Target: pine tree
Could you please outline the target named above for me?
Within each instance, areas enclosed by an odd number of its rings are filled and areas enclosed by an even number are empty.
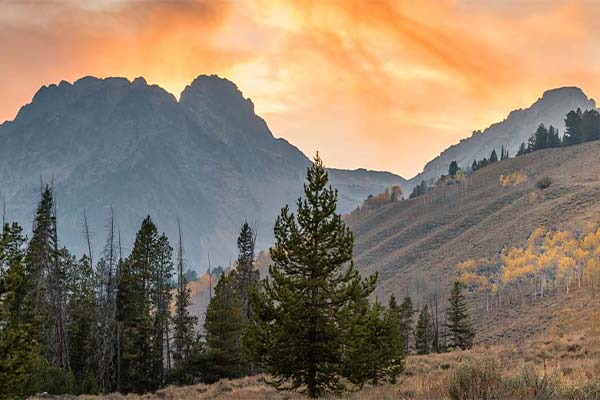
[[[97,366],[92,355],[96,354],[97,314],[97,307],[95,291],[96,287],[95,275],[88,256],[85,255],[76,263],[71,259],[67,285],[69,292],[68,311],[69,319],[68,330],[69,364],[73,372],[75,383],[75,394],[88,394],[97,392],[96,376]]]
[[[427,305],[424,305],[420,312],[419,317],[417,323],[415,337],[416,335],[416,350],[418,354],[430,354],[431,346],[433,338],[433,329],[432,325],[431,316]]]
[[[151,311],[150,284],[156,265],[158,236],[156,226],[148,216],[137,233],[133,249],[129,258],[124,262],[120,271],[118,295],[117,299],[118,321],[120,328],[120,344],[119,365],[120,375],[119,390],[123,392],[143,392],[156,389],[158,384],[155,350],[153,346],[154,329]]]
[[[0,278],[0,355],[0,398],[5,399],[25,397],[33,392],[30,384],[32,377],[36,372],[35,367],[39,351],[30,320],[31,311],[27,310],[28,304],[26,300],[27,292],[30,288],[27,281],[27,276],[24,266],[25,251],[24,246],[26,240],[22,233],[22,228],[16,223],[10,224],[6,223],[3,227],[2,235],[0,239],[0,258],[3,272]]]
[[[242,334],[246,321],[243,309],[243,303],[236,288],[237,284],[232,275],[222,274],[207,308],[206,313],[205,325],[207,352],[207,367],[205,381],[214,382],[223,378],[238,378],[246,374],[248,367],[241,344]]]
[[[256,235],[247,222],[244,222],[237,240],[238,254],[238,259],[236,263],[235,276],[238,293],[242,303],[242,311],[243,315],[246,320],[250,320],[251,311],[249,301],[249,293],[257,288],[259,280],[259,272],[253,267]]]
[[[52,317],[49,287],[49,277],[53,268],[55,257],[55,220],[53,212],[54,206],[52,191],[47,184],[41,192],[41,198],[37,208],[33,226],[33,235],[28,245],[25,263],[27,276],[26,281],[30,287],[27,291],[29,305],[28,309],[32,312],[30,319],[33,325],[33,330],[36,334],[36,340],[40,345],[41,355],[51,360],[53,354],[52,347],[52,342],[54,322]]]
[[[455,176],[459,169],[459,167],[456,161],[452,161],[449,166],[448,172],[451,177],[455,177]]]
[[[191,315],[188,309],[190,305],[191,292],[184,272],[184,250],[182,240],[181,226],[178,222],[179,238],[177,249],[177,288],[175,296],[175,312],[172,318],[173,334],[173,359],[175,363],[176,373],[176,379],[182,383],[190,381],[183,377],[193,356],[194,345],[196,341],[194,328],[197,324],[197,317]]]
[[[167,371],[164,365],[169,366],[171,357],[168,337],[169,333],[170,311],[169,307],[172,299],[172,288],[171,281],[173,276],[174,268],[172,257],[172,249],[166,236],[163,233],[159,238],[157,244],[156,262],[151,290],[154,328],[153,353],[155,358],[154,365],[157,370],[154,374],[158,379],[160,386],[164,383]]]
[[[463,294],[460,282],[455,282],[448,301],[447,318],[447,322],[449,347],[454,349],[459,348],[463,350],[472,347],[474,337],[475,333],[468,316],[467,305]]]
[[[401,329],[402,340],[404,348],[404,353],[409,355],[411,346],[413,333],[413,323],[414,309],[411,297],[407,295],[403,301],[398,309],[399,316],[401,325],[400,329]]]
[[[494,163],[498,161],[498,157],[496,152],[495,149],[494,149],[491,154],[489,160],[489,164]]]
[[[517,156],[520,156],[525,154],[529,151],[528,150],[526,146],[525,143],[521,143],[521,144],[517,153]]]
[[[583,116],[582,110],[578,108],[576,111],[570,111],[566,116],[565,121],[565,132],[563,138],[563,144],[567,146],[576,144],[581,142],[581,137],[582,135],[580,127]]]
[[[275,246],[270,250],[273,261],[269,268],[270,278],[263,281],[262,292],[255,295],[251,304],[255,313],[253,324],[249,325],[245,338],[245,343],[254,357],[274,378],[273,384],[277,387],[288,386],[305,391],[309,397],[316,397],[328,392],[338,392],[344,389],[341,377],[346,372],[343,364],[344,349],[352,345],[351,329],[361,315],[357,312],[375,287],[376,275],[363,281],[352,263],[353,238],[351,231],[344,224],[341,216],[336,213],[337,192],[327,186],[328,176],[321,160],[317,155],[307,174],[307,182],[304,186],[305,199],[297,201],[298,215],[291,214],[288,207],[283,208],[275,223]]]
[[[397,313],[390,308],[386,309],[377,301],[372,307],[367,304],[362,305],[363,309],[359,323],[352,324],[351,334],[353,342],[348,351],[344,356],[345,374],[351,382],[361,387],[367,382],[377,385],[383,382],[394,382],[403,369],[404,363],[403,341],[401,335],[400,326]]]

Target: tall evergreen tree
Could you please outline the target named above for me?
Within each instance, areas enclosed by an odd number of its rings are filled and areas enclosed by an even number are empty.
[[[496,152],[494,148],[489,158],[489,164],[494,163],[498,161],[498,157]]]
[[[154,329],[153,351],[155,367],[157,370],[154,375],[157,376],[161,385],[164,383],[167,371],[166,367],[170,365],[171,356],[170,352],[169,339],[170,305],[172,298],[172,287],[171,282],[173,277],[174,267],[172,259],[172,249],[166,236],[163,233],[159,238],[157,244],[156,262],[154,273],[153,281],[151,286]]]
[[[207,366],[205,376],[206,382],[213,382],[223,378],[237,378],[246,374],[248,369],[241,343],[241,339],[244,327],[246,323],[242,300],[237,289],[237,283],[233,275],[223,274],[220,278],[207,308],[206,313],[205,325],[207,352]]]
[[[460,168],[459,167],[456,161],[452,161],[449,166],[448,172],[451,177],[455,177],[456,174]]]
[[[123,392],[143,392],[157,389],[159,379],[157,375],[156,359],[153,345],[154,329],[151,311],[150,284],[156,267],[158,236],[156,227],[148,215],[143,222],[136,236],[134,246],[130,256],[123,264],[120,272],[117,302],[118,312],[118,321],[120,328],[119,381],[119,390]]]
[[[411,346],[413,334],[413,329],[414,308],[411,297],[407,295],[399,307],[398,310],[401,326],[401,330],[402,340],[404,348],[404,353],[409,355]]]
[[[351,327],[360,320],[359,306],[367,302],[367,296],[373,291],[376,280],[376,275],[363,281],[352,263],[353,238],[351,231],[345,225],[340,215],[336,214],[337,192],[327,186],[328,176],[321,160],[317,155],[307,174],[307,182],[304,186],[305,199],[297,201],[298,215],[291,214],[288,207],[283,208],[275,224],[275,246],[270,250],[273,261],[269,268],[270,278],[263,281],[262,292],[253,297],[252,306],[255,311],[254,321],[247,330],[245,341],[253,356],[274,378],[273,384],[278,387],[288,385],[294,389],[302,389],[311,397],[317,397],[326,392],[338,392],[343,390],[342,377],[345,371],[343,363],[345,349],[352,347]]]
[[[53,269],[55,258],[55,239],[56,221],[53,213],[54,207],[53,195],[50,187],[47,185],[42,189],[40,201],[37,208],[33,225],[33,235],[28,245],[25,263],[27,276],[26,281],[30,287],[27,291],[29,305],[28,309],[32,312],[30,319],[33,325],[33,330],[36,334],[36,339],[40,346],[40,351],[44,357],[51,359],[53,355],[52,342],[54,322],[52,316],[49,287],[49,277]]]
[[[463,350],[472,347],[475,333],[470,321],[468,314],[468,310],[465,298],[462,292],[462,287],[460,282],[455,282],[448,301],[447,317],[448,341],[448,346],[454,349],[459,348]]]
[[[76,394],[88,394],[97,392],[96,375],[97,367],[93,356],[96,352],[97,317],[96,288],[95,275],[88,256],[84,255],[76,264],[71,258],[68,279],[68,288],[69,292],[68,311],[69,318],[68,331],[69,362],[74,375]]]
[[[573,145],[581,142],[581,136],[582,136],[580,131],[581,121],[583,117],[583,113],[579,107],[576,111],[570,111],[566,116],[565,121],[565,132],[563,138],[563,144],[568,146],[569,145]]]
[[[419,317],[417,323],[415,337],[416,346],[416,350],[418,354],[430,354],[431,348],[433,337],[433,329],[431,317],[429,310],[427,305],[424,305],[420,312]]]
[[[244,318],[249,320],[251,312],[249,301],[249,295],[252,290],[256,289],[259,281],[259,272],[253,267],[254,260],[255,244],[256,236],[248,223],[244,222],[237,240],[238,256],[235,273],[237,282],[236,283],[239,296],[242,302],[243,314]]]
[[[385,382],[394,382],[403,369],[404,365],[404,345],[401,333],[401,328],[396,310],[384,307],[377,301],[372,305],[362,305],[363,310],[359,323],[352,324],[351,333],[353,342],[344,356],[345,374],[351,382],[361,387],[367,382],[375,385]]]
[[[6,223],[3,227],[2,235],[0,239],[0,258],[4,270],[0,278],[0,355],[0,398],[7,399],[25,397],[33,392],[30,385],[33,376],[36,372],[35,368],[39,349],[30,320],[31,311],[26,308],[31,305],[26,300],[27,291],[31,288],[28,284],[24,263],[25,253],[24,245],[26,240],[22,233],[22,228],[16,223],[10,224]]]
[[[181,229],[181,225],[178,223],[179,238],[177,249],[177,288],[175,296],[175,310],[171,323],[173,327],[173,357],[177,370],[178,380],[192,357],[192,352],[196,341],[195,338],[194,328],[197,324],[197,317],[191,315],[188,309],[190,305],[191,292],[184,271],[184,252]]]

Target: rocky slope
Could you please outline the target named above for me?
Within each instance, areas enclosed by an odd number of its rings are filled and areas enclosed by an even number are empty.
[[[410,180],[411,185],[415,185],[423,180],[428,181],[447,173],[450,162],[456,160],[461,167],[469,167],[475,159],[478,160],[489,156],[494,148],[499,156],[502,145],[508,148],[511,158],[516,154],[521,143],[526,142],[541,122],[547,126],[551,125],[560,130],[562,136],[564,129],[564,117],[570,111],[579,108],[583,110],[594,109],[596,105],[594,100],[588,98],[582,90],[576,87],[563,87],[546,91],[530,108],[513,110],[504,121],[494,124],[480,132],[474,132],[472,136],[463,140],[447,149],[427,164],[422,172]]]
[[[300,192],[309,158],[285,140],[274,137],[263,119],[255,114],[253,105],[232,82],[215,76],[200,76],[184,89],[179,102],[175,97],[156,85],[148,85],[144,79],[106,78],[85,77],[72,84],[64,81],[57,85],[44,86],[35,95],[31,103],[23,106],[14,120],[0,125],[0,191],[6,199],[7,218],[19,220],[29,230],[39,193],[40,179],[54,185],[57,201],[59,235],[62,243],[75,250],[82,251],[82,214],[86,211],[94,235],[93,240],[98,253],[104,241],[104,226],[112,205],[126,251],[133,241],[134,234],[145,215],[150,213],[160,229],[175,239],[177,217],[181,218],[189,263],[204,270],[209,248],[214,263],[226,265],[235,251],[235,238],[242,222],[247,218],[258,230],[258,248],[267,248],[271,242],[274,218],[283,205],[294,202]],[[376,193],[393,184],[406,184],[401,177],[386,172],[331,170],[332,184],[340,189],[340,211],[349,211],[371,193]]]

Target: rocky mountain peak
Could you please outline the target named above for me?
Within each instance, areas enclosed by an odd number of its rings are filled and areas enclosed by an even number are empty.
[[[597,108],[595,101],[587,96],[580,88],[571,86],[548,90],[529,107],[511,111],[503,121],[495,123],[471,136],[448,148],[426,165],[422,173],[411,179],[411,184],[416,185],[422,180],[428,181],[437,179],[440,175],[446,173],[450,161],[457,161],[461,167],[466,168],[470,166],[473,161],[488,157],[494,149],[498,154],[502,147],[508,150],[511,157],[516,154],[521,143],[527,143],[529,138],[540,124],[551,125],[558,129],[561,135],[564,131],[564,118],[569,111],[578,109],[585,110]]]
[[[243,94],[234,83],[227,79],[214,75],[200,75],[189,85],[182,91],[180,102],[182,105],[190,107],[203,106],[220,110],[235,109],[238,113],[242,111],[249,114],[254,115],[254,106],[251,100],[244,98]]]

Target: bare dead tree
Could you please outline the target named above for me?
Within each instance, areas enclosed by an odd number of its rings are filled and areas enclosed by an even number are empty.
[[[98,338],[99,354],[98,373],[100,390],[104,393],[114,390],[116,383],[115,356],[115,351],[118,347],[117,338],[118,340],[116,320],[116,294],[117,288],[115,246],[115,231],[114,212],[111,205],[110,211],[110,215],[107,222],[107,238],[104,250],[104,255],[98,267],[99,281],[99,298],[98,300],[100,309],[99,318],[99,329]]]
[[[94,265],[93,260],[93,255],[91,241],[91,234],[89,228],[87,217],[85,210],[84,209],[83,218],[83,226],[84,234],[88,250],[88,256],[90,264],[93,268]]]
[[[66,305],[66,270],[67,255],[62,259],[58,244],[57,225],[57,211],[56,200],[54,197],[54,205],[52,215],[52,230],[53,260],[51,273],[49,275],[49,290],[52,313],[53,327],[52,347],[53,353],[53,362],[61,368],[66,375],[69,368],[68,361],[67,335],[66,328],[67,324]]]
[[[6,201],[5,196],[3,193],[2,200],[2,227],[4,227],[6,223]]]

